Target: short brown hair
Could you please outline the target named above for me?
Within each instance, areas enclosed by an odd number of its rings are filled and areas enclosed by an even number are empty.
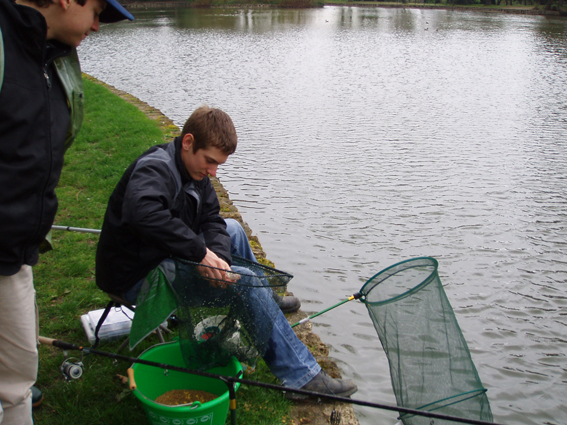
[[[224,153],[229,155],[235,152],[237,145],[237,134],[232,120],[228,114],[221,110],[203,105],[194,111],[185,124],[182,131],[181,138],[190,133],[194,136],[193,152],[213,146],[219,149]]]

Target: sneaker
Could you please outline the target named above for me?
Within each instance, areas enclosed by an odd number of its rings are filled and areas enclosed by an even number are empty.
[[[358,389],[355,383],[350,379],[335,379],[331,377],[322,369],[312,380],[299,389],[303,390],[315,392],[328,395],[334,395],[343,397],[347,397],[355,393]],[[286,397],[289,399],[306,399],[308,396],[302,394],[286,392]]]
[[[31,390],[32,398],[32,408],[36,408],[40,407],[44,400],[43,394],[42,394],[41,390],[40,390],[34,386],[32,386],[30,390]]]
[[[287,296],[279,297],[275,298],[279,305],[280,309],[283,313],[292,313],[298,311],[301,306],[301,302],[298,298],[291,296]]]

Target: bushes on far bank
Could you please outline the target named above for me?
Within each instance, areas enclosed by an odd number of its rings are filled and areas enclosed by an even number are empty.
[[[280,8],[305,8],[322,7],[326,4],[363,5],[371,5],[388,7],[405,6],[419,7],[421,4],[425,7],[470,7],[477,10],[484,8],[507,10],[520,10],[524,12],[528,10],[538,14],[557,14],[564,15],[564,0],[398,0],[394,1],[380,0],[262,0],[122,0],[122,3],[131,8],[142,7],[179,7],[206,8],[228,6],[264,6]]]

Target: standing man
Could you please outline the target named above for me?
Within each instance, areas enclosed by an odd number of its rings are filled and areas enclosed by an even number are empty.
[[[57,210],[55,190],[62,170],[64,153],[73,141],[81,125],[83,114],[83,91],[81,74],[76,48],[91,31],[98,31],[100,22],[114,22],[125,19],[133,20],[133,16],[114,0],[0,0],[0,424],[5,425],[28,425],[33,423],[31,389],[37,377],[38,363],[37,339],[38,325],[32,269],[38,261],[40,248],[44,247]]]
[[[175,261],[179,274],[172,285],[178,293],[188,292],[199,295],[192,299],[214,303],[235,297],[246,310],[239,312],[248,331],[254,334],[255,344],[265,344],[265,349],[260,350],[267,365],[281,383],[291,388],[344,396],[352,395],[358,389],[352,380],[333,379],[324,372],[306,346],[297,338],[275,300],[271,287],[252,287],[249,281],[238,287],[227,273],[231,269],[232,255],[239,255],[251,261],[255,261],[244,231],[236,220],[222,220],[219,202],[209,176],[215,176],[218,169],[237,148],[237,136],[232,120],[224,111],[203,106],[194,111],[185,124],[181,134],[170,143],[152,147],[141,156],[127,169],[110,197],[97,249],[96,264],[96,283],[103,290],[123,297],[130,302],[135,303],[147,273],[162,264]],[[175,257],[201,264],[196,268],[202,278],[196,278]],[[252,272],[244,268],[232,267],[245,281]],[[266,343],[260,328],[270,328]]]

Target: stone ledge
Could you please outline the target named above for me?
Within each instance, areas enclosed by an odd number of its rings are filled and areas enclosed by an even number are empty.
[[[291,416],[294,425],[308,424],[313,425],[324,425],[329,424],[332,411],[340,412],[340,425],[359,425],[351,404],[333,402],[306,400],[308,401],[295,401]],[[172,121],[155,108],[127,93],[105,83],[87,74],[83,74],[84,78],[101,85],[120,97],[139,108],[148,118],[158,123],[165,132],[164,137],[164,143],[170,141],[179,134],[180,130]],[[274,266],[272,262],[268,260],[258,238],[253,235],[252,231],[230,199],[227,192],[218,179],[215,177],[211,179],[217,193],[221,207],[221,215],[226,218],[232,218],[238,220],[246,231],[254,253],[258,261],[267,265]],[[294,328],[295,332],[303,343],[307,345],[323,369],[331,376],[335,378],[341,378],[340,370],[334,361],[328,357],[329,352],[328,348],[321,340],[319,336],[312,332],[312,324],[308,322]],[[300,310],[295,313],[286,316],[290,324],[295,323],[309,315]]]

